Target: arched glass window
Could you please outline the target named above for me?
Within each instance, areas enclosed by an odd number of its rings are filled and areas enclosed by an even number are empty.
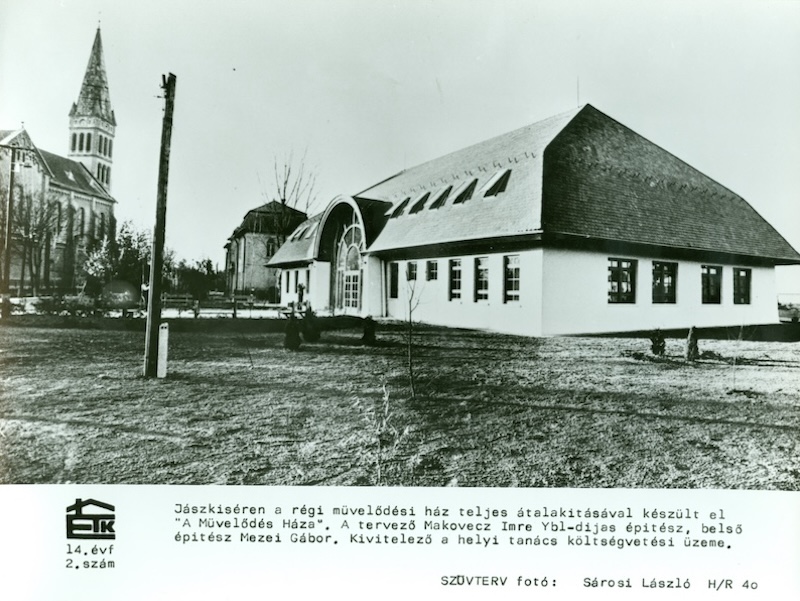
[[[92,135],[91,133],[87,133],[86,144],[86,148],[87,152],[91,152],[92,150]]]
[[[82,152],[84,149],[84,134],[82,133],[80,133],[79,138],[79,146],[78,150]]]
[[[108,157],[110,158],[112,155],[113,140],[109,139],[108,144]]]
[[[342,308],[349,309],[359,309],[361,304],[361,281],[362,277],[361,262],[361,253],[364,247],[361,226],[355,221],[344,228],[337,247],[336,269],[337,305]]]
[[[77,134],[73,133],[71,139],[71,150],[74,151],[76,150],[77,142]]]

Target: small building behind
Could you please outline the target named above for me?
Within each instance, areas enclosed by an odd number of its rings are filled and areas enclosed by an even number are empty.
[[[247,212],[241,223],[228,239],[226,245],[226,286],[229,295],[246,295],[253,294],[270,302],[278,302],[282,300],[278,284],[278,269],[266,266],[278,249],[295,228],[306,219],[306,214],[277,201],[271,201]]]

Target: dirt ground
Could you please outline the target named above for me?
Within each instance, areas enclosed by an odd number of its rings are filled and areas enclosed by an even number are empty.
[[[299,352],[285,351],[280,333],[171,332],[168,378],[148,380],[141,377],[143,342],[142,332],[1,327],[0,332],[0,483],[118,483],[577,487],[716,488],[800,490],[800,343],[700,340],[703,358],[694,364],[682,360],[683,340],[667,340],[667,357],[656,359],[650,354],[648,340],[609,338],[523,338],[465,331],[418,327],[413,351],[416,396],[410,394],[405,341],[400,329],[379,330],[377,347],[362,347],[358,330],[326,331],[318,343],[304,345]]]

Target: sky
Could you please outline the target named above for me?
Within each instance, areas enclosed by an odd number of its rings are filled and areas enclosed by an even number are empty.
[[[1,0],[0,5],[0,129],[13,129],[23,124],[39,148],[66,155],[69,107],[77,99],[98,22],[101,28],[112,105],[117,119],[112,180],[117,219],[150,230],[154,222],[163,106],[161,76],[173,72],[177,78],[168,189],[167,244],[180,258],[224,263],[224,244],[247,211],[274,197],[274,161],[306,156],[306,168],[317,175],[316,198],[309,213],[320,212],[335,195],[356,193],[404,169],[480,141],[588,103],[696,167],[749,201],[796,249],[800,247],[800,3],[795,0],[658,1],[410,0],[403,2],[356,0],[191,0]],[[780,273],[777,292],[800,292],[800,267]]]

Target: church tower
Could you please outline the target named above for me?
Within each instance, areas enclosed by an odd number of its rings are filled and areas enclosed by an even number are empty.
[[[73,104],[69,114],[69,129],[70,135],[68,157],[78,161],[85,165],[106,188],[110,191],[114,135],[116,123],[113,109],[111,107],[108,84],[103,55],[100,28],[98,27],[77,102]]]

